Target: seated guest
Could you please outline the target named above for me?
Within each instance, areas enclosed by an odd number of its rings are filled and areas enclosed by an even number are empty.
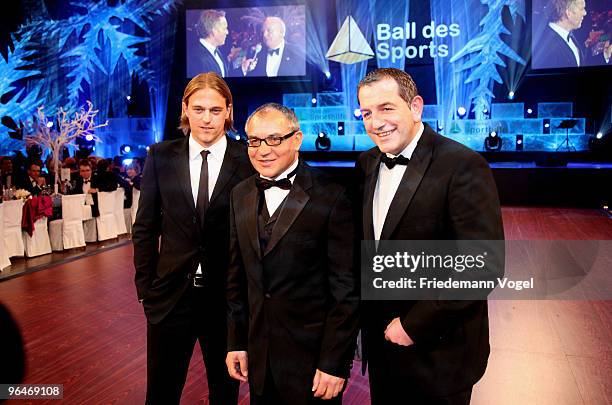
[[[46,186],[46,182],[45,178],[41,174],[41,169],[42,163],[38,161],[32,161],[26,165],[27,170],[26,175],[16,180],[16,189],[23,189],[29,191],[33,196],[39,195],[42,191],[43,187]]]
[[[120,184],[119,176],[112,171],[111,170],[111,159],[102,159],[97,162],[96,179],[96,183],[100,191],[113,191],[117,189],[119,182]]]
[[[72,194],[86,194],[92,196],[87,198],[86,199],[86,203],[92,206],[92,216],[99,216],[99,212],[97,204],[97,191],[113,191],[117,189],[117,182],[113,184],[106,179],[102,178],[101,180],[99,175],[94,176],[91,166],[90,161],[86,159],[84,159],[79,162],[79,177],[76,181],[71,193]]]
[[[14,185],[13,170],[13,164],[11,159],[7,156],[2,157],[0,164],[0,171],[2,186],[5,188],[9,188]]]
[[[140,190],[140,183],[142,175],[140,166],[136,161],[126,167],[126,172],[128,181],[133,188]]]

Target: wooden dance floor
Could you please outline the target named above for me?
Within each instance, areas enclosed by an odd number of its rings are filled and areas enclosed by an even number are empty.
[[[64,384],[64,404],[138,404],[144,402],[146,382],[146,336],[145,318],[136,297],[133,283],[132,246],[126,245],[91,256],[5,281],[0,283],[0,299],[10,310],[21,326],[28,358],[26,383]],[[486,375],[474,389],[472,404],[553,404],[612,404],[612,301],[491,301],[490,306],[492,351]],[[507,239],[612,239],[612,220],[596,210],[523,208],[510,207],[503,210]],[[204,369],[199,349],[196,345],[183,395],[182,404],[208,404]],[[344,404],[369,404],[368,379],[359,375],[360,364],[356,363],[344,397]],[[240,404],[248,404],[248,388],[244,383],[241,387]],[[45,401],[7,401],[20,405]],[[404,404],[403,400],[398,398],[397,404]]]

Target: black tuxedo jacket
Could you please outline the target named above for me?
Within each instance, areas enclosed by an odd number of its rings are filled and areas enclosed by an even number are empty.
[[[305,74],[305,57],[304,50],[301,50],[297,47],[291,44],[285,43],[277,76],[299,76]],[[266,72],[266,68],[268,53],[268,48],[264,45],[262,50],[258,55],[258,61],[253,71],[247,72],[247,76],[267,76]]]
[[[141,184],[139,205],[133,230],[135,281],[138,298],[143,300],[143,306],[149,322],[153,324],[159,323],[171,310],[191,283],[199,263],[203,262],[203,274],[211,292],[219,295],[211,298],[220,300],[218,310],[222,312],[225,307],[225,292],[229,237],[229,197],[231,189],[242,180],[254,173],[247,156],[246,147],[228,138],[228,143],[219,175],[202,224],[193,200],[190,181],[188,150],[188,137],[176,140],[162,142],[151,147],[144,168]]]
[[[92,175],[90,182],[90,188],[95,188],[99,191],[106,192],[111,192],[117,190],[117,181],[112,181],[114,177],[112,179],[109,172],[109,175],[100,176],[96,174]],[[74,188],[71,190],[70,194],[83,194],[83,187],[84,181],[82,177],[78,176],[75,182]],[[97,217],[99,216],[98,200],[97,193],[92,193],[93,204],[92,207],[92,216]]]
[[[375,356],[388,356],[391,369],[435,396],[445,396],[467,389],[480,379],[486,368],[489,352],[487,301],[368,301],[363,307],[363,346],[365,359]],[[460,144],[436,133],[425,123],[425,128],[390,206],[382,231],[380,240],[503,240],[503,230],[500,207],[496,187],[488,164],[481,156]],[[363,187],[363,240],[374,240],[372,212],[374,194],[378,178],[381,152],[376,147],[360,155],[357,164]],[[407,348],[384,341],[384,331],[389,322],[396,317],[400,318],[403,327],[415,343]]]
[[[255,184],[256,175],[239,184],[232,193],[232,208],[230,214],[230,262],[227,291],[228,303],[228,351],[247,350],[249,358],[249,379],[256,393],[261,395],[268,365],[278,389],[298,403],[305,403],[312,396],[311,387],[316,368],[335,376],[348,377],[357,333],[358,288],[352,263],[354,237],[351,206],[342,187],[331,182],[321,173],[300,162],[292,188],[282,208],[265,251],[261,252],[257,226],[259,193]]]
[[[193,77],[201,73],[211,71],[216,73],[220,76],[224,77],[224,76],[219,66],[212,53],[200,43],[198,38],[198,41],[193,46],[194,53],[190,55],[187,61],[187,77]],[[228,65],[225,56],[220,52],[225,71],[225,76],[228,76]]]
[[[547,25],[539,39],[535,41],[532,53],[532,68],[536,69],[541,68],[574,67],[577,67],[576,59],[568,43],[563,38]],[[580,56],[581,66],[585,65],[585,57],[582,45],[576,43]]]
[[[23,189],[31,193],[31,195],[36,196],[40,194],[43,189],[37,185],[33,185],[33,183],[29,175],[25,174],[25,175],[18,177],[15,181],[15,185],[16,189]]]

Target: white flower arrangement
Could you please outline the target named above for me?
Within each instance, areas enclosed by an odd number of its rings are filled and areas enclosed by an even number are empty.
[[[17,199],[21,199],[24,201],[30,197],[31,193],[28,191],[24,189],[17,189],[14,194],[14,198]]]

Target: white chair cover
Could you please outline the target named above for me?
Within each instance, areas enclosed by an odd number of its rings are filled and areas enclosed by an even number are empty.
[[[52,252],[50,242],[47,221],[47,217],[43,217],[34,222],[34,230],[31,237],[27,232],[23,231],[23,238],[25,246],[25,252],[27,257],[33,257],[51,253]]]
[[[0,204],[0,271],[7,267],[11,265],[4,242],[4,204]]]
[[[22,210],[24,203],[21,199],[4,202],[4,242],[6,250],[6,254],[10,257],[17,256],[24,256],[24,251],[25,251],[22,234],[21,226]]]
[[[85,194],[78,194],[74,195],[66,195],[62,196],[63,243],[64,248],[68,249],[85,246],[85,239],[83,223],[83,217],[84,211],[82,208],[85,202]]]
[[[114,208],[116,199],[115,192],[98,192],[98,203],[99,215],[96,220],[98,240],[100,241],[115,238],[117,237],[117,221],[114,214],[115,210]]]
[[[133,188],[133,193],[131,211],[131,220],[132,226],[135,221],[139,201],[140,191],[135,188]]]
[[[63,219],[53,220],[48,222],[49,234],[51,247],[53,251],[61,251],[64,249],[63,244],[63,234],[62,230],[63,226]]]
[[[125,222],[124,209],[125,190],[120,186],[115,192],[115,204],[114,213],[116,221],[117,233],[119,235],[128,233]]]
[[[127,230],[127,233],[130,234],[132,233],[132,225],[131,212],[131,208],[124,208],[123,213],[124,214],[125,226]]]

